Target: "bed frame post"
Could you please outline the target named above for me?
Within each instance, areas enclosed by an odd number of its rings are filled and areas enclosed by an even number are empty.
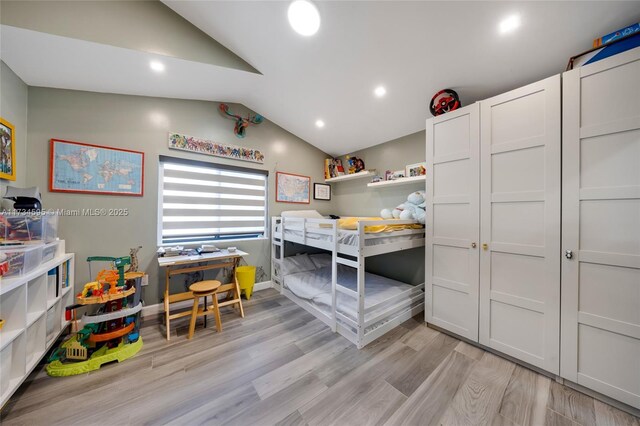
[[[362,348],[363,346],[365,330],[365,259],[364,255],[365,241],[365,226],[362,221],[358,223],[358,245],[357,250],[358,256],[357,265],[357,281],[358,303],[357,314],[358,318],[357,341],[357,345],[358,349]]]
[[[332,330],[334,333],[337,332],[337,267],[338,239],[337,220],[334,220],[332,226],[332,325],[333,323]]]
[[[272,246],[271,247],[272,252],[271,267],[271,273],[272,281],[275,285],[277,283],[279,287],[279,292],[283,295],[283,276],[278,277],[279,281],[278,283],[274,278],[276,275],[275,269],[275,265],[277,262],[280,266],[280,270],[282,273],[282,262],[284,255],[284,221],[285,217],[277,217],[273,216],[272,218],[271,237],[272,235],[271,242]],[[278,220],[280,221],[280,226],[281,234],[280,242],[277,242],[275,237]],[[277,256],[276,247],[274,246],[278,246],[280,250],[280,257]]]
[[[306,246],[307,244],[307,228],[306,224],[307,222],[306,218],[302,218],[302,234],[303,242],[302,244]]]

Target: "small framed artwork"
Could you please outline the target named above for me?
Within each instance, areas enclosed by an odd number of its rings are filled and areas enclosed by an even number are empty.
[[[421,162],[423,163],[419,163],[408,165],[405,168],[405,176],[408,177],[414,177],[419,176],[426,175],[426,162]]]
[[[15,159],[15,127],[10,123],[0,117],[0,179],[5,179],[14,181],[16,180]]]
[[[280,172],[276,172],[276,202],[304,204],[310,204],[310,177],[301,175]]]
[[[390,176],[389,180],[394,180],[402,178],[406,177],[405,176],[405,170],[399,170],[392,172],[391,177]]]
[[[144,152],[55,139],[50,140],[50,175],[49,190],[53,192],[83,193],[113,195],[143,196],[144,180]]]
[[[324,200],[328,201],[331,200],[331,187],[329,184],[315,183],[314,184],[314,197],[312,197],[316,200]]]

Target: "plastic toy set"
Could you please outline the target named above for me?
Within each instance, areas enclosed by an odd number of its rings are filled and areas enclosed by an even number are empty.
[[[67,376],[85,373],[98,369],[104,364],[114,361],[121,362],[136,354],[142,347],[143,343],[139,334],[140,312],[142,308],[141,296],[141,280],[145,273],[133,271],[125,272],[125,267],[131,264],[131,257],[91,257],[86,260],[90,263],[96,261],[109,262],[113,265],[113,269],[100,270],[95,280],[86,284],[83,289],[76,297],[76,304],[66,308],[74,333],[55,350],[50,357],[46,370],[50,376]],[[79,331],[76,310],[80,308],[99,305],[97,312],[83,315],[80,321],[83,326]]]

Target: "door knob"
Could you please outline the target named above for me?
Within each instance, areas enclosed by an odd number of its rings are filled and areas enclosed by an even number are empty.
[[[482,246],[483,250],[488,250],[488,245],[487,243],[483,243]]]
[[[472,248],[476,248],[477,246],[478,245],[474,242],[472,242],[471,245]]]
[[[572,250],[566,250],[565,252],[565,256],[567,259],[571,259],[573,258],[573,254]]]

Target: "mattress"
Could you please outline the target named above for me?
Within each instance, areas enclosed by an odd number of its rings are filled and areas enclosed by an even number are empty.
[[[327,315],[331,315],[332,298],[331,291],[331,266],[326,266],[315,270],[291,274],[284,277],[284,286],[299,298],[307,300]],[[416,287],[371,273],[365,273],[365,308],[368,308]],[[337,291],[337,311],[357,322],[357,298]],[[357,274],[356,269],[339,264],[337,268],[338,272],[337,282],[350,290],[357,291]],[[366,321],[376,313],[372,313],[364,317]],[[412,297],[407,293],[406,302]]]
[[[397,235],[395,236],[393,231],[384,234],[389,236],[379,237],[382,234],[376,234],[378,238],[365,239],[365,246],[369,246],[385,244],[402,241],[424,238],[424,234],[420,233]],[[351,246],[357,246],[359,240],[358,231],[354,230],[338,230],[338,243],[341,244]],[[316,232],[312,229],[307,228],[306,235],[307,239],[322,241],[331,241],[331,235],[323,233]],[[303,237],[303,232],[299,229],[293,229],[287,228],[285,231],[285,240],[288,236]],[[280,232],[280,225],[276,225],[276,232]]]

